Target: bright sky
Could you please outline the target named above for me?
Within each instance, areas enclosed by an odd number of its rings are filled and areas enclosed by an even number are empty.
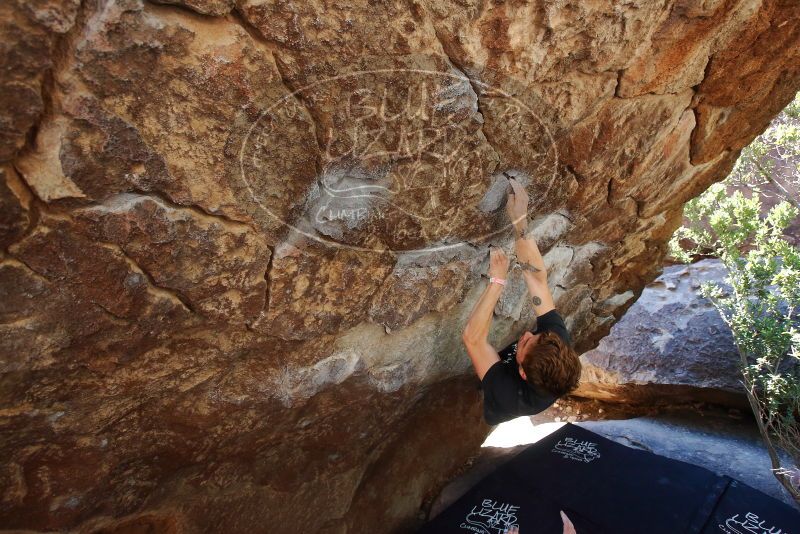
[[[566,423],[560,422],[545,423],[534,425],[531,421],[530,417],[524,416],[500,424],[491,432],[482,445],[482,447],[513,447],[519,445],[535,443],[546,436],[562,427]]]

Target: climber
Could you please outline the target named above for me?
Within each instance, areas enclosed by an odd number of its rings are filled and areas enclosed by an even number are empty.
[[[481,383],[484,401],[484,417],[491,426],[522,415],[530,415],[543,411],[559,398],[577,387],[581,369],[580,359],[572,347],[572,341],[563,319],[555,308],[548,285],[545,265],[534,238],[526,235],[528,224],[527,216],[528,194],[520,183],[510,177],[511,190],[508,195],[506,209],[514,227],[516,256],[523,277],[532,299],[533,310],[537,317],[536,329],[526,332],[513,344],[498,352],[488,341],[493,311],[504,287],[510,261],[501,248],[490,249],[489,282],[474,308],[463,331],[462,339]]]

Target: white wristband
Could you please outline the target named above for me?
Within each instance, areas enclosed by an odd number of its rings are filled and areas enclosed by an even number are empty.
[[[493,277],[490,278],[490,283],[497,283],[504,286],[505,284],[506,286],[506,280],[504,279]]]

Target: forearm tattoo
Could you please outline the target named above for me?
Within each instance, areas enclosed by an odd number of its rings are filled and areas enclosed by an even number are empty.
[[[522,270],[530,271],[536,273],[534,272],[539,272],[542,270],[529,263],[525,262],[518,262],[518,264]]]
[[[534,306],[538,306],[542,304],[542,302],[541,298],[537,296],[533,296],[532,298]]]

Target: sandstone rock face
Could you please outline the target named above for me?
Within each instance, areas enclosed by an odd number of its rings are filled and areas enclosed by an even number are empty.
[[[725,175],[741,147],[760,132],[800,85],[800,8],[794,0],[614,3],[393,1],[104,0],[11,2],[0,6],[0,92],[0,429],[0,526],[17,529],[122,532],[362,532],[412,529],[423,499],[476,449],[487,429],[480,421],[480,397],[459,334],[483,287],[488,245],[511,246],[502,203],[504,176],[517,176],[531,193],[531,216],[551,273],[552,290],[580,351],[592,348],[659,270],[666,240],[680,221],[682,203]],[[493,343],[511,342],[535,321],[516,270],[496,311]]]
[[[610,334],[601,340],[598,347],[583,354],[582,384],[575,394],[615,402],[635,402],[666,403],[693,400],[705,400],[747,406],[739,369],[740,359],[729,328],[709,301],[699,296],[698,290],[703,282],[722,283],[727,270],[718,259],[707,259],[690,265],[674,265],[665,268],[663,274],[645,288],[638,300],[612,328]]]

